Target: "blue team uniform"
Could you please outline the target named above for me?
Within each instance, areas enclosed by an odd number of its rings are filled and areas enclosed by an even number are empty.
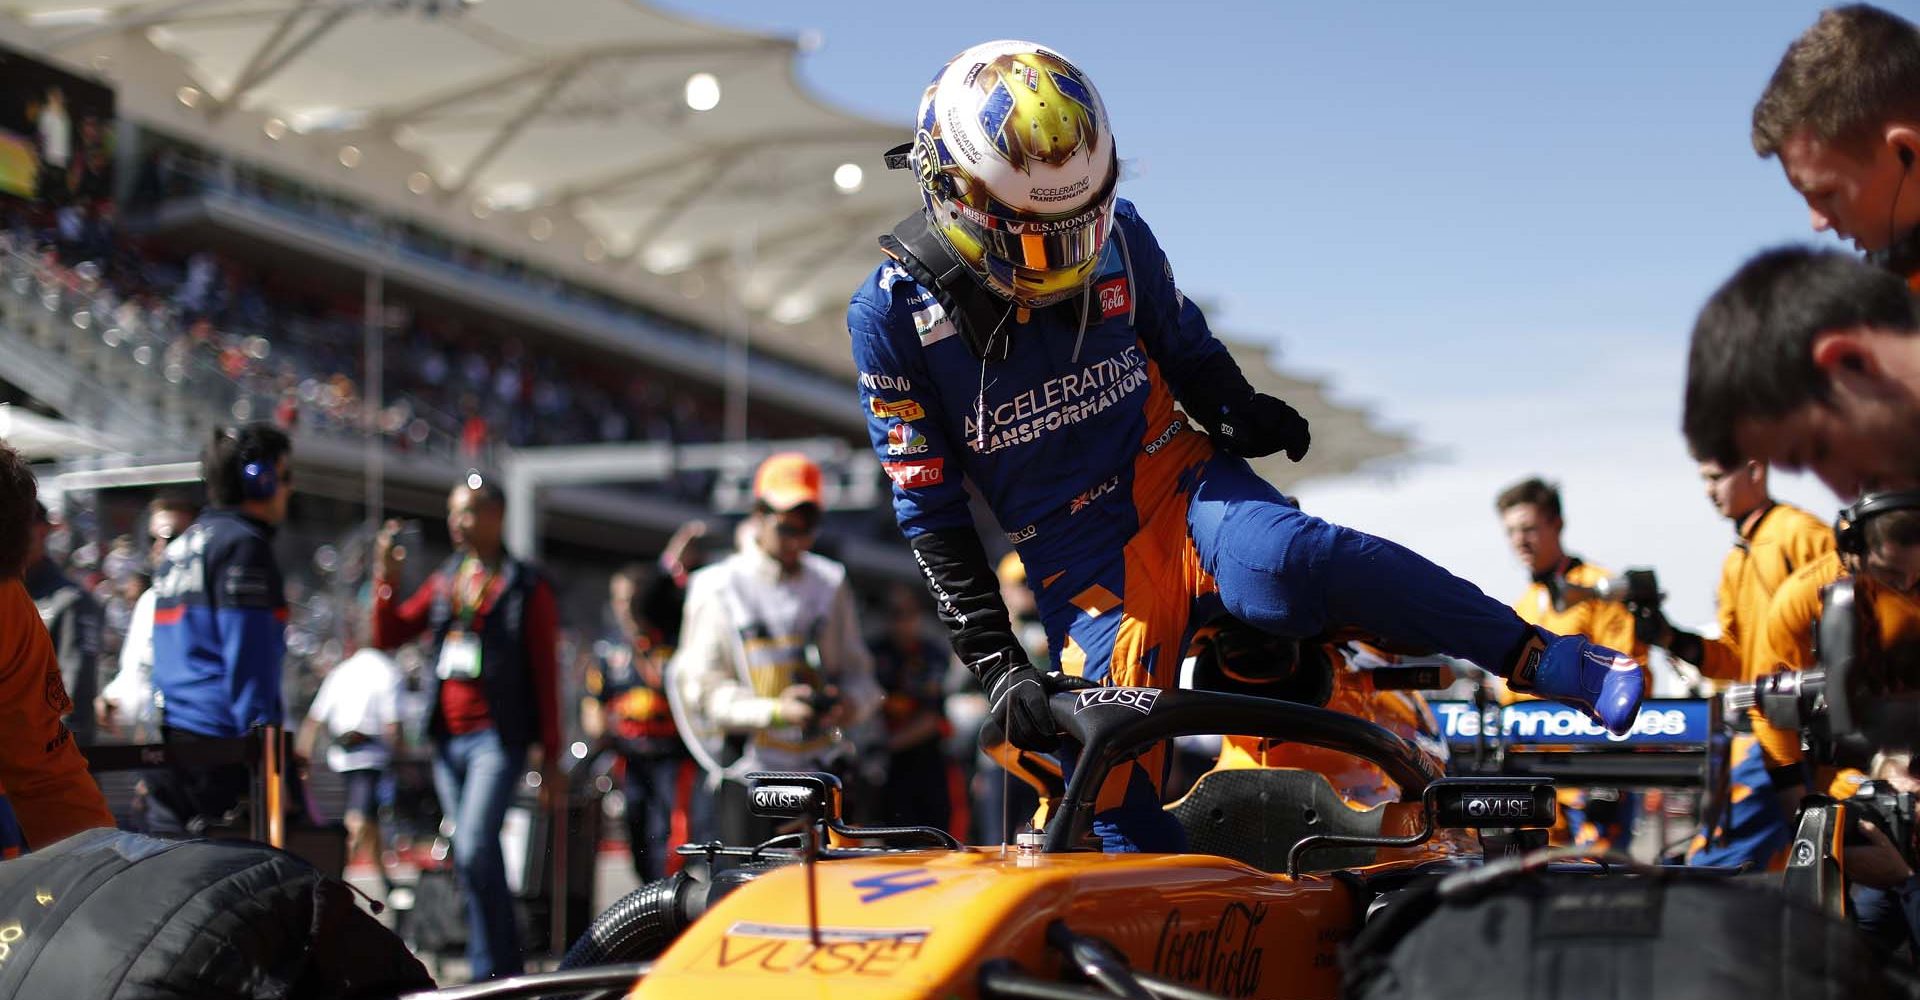
[[[1192,631],[1219,609],[1276,634],[1305,637],[1342,625],[1442,650],[1502,671],[1533,634],[1509,608],[1402,546],[1301,513],[1239,458],[1216,452],[1208,436],[1173,408],[1227,354],[1198,309],[1176,289],[1170,264],[1131,203],[1116,202],[1114,230],[1087,296],[1003,321],[1009,349],[1003,360],[982,360],[971,351],[934,295],[895,261],[882,264],[851,298],[848,326],[872,443],[892,482],[897,521],[907,538],[973,525],[963,479],[973,481],[1027,567],[1057,664],[1066,672],[1117,685],[1171,687]],[[1164,756],[1158,749],[1111,775],[1096,801],[1095,829],[1111,849],[1176,850],[1180,831],[1158,808]]]
[[[209,510],[167,548],[167,566],[156,580],[153,686],[164,698],[165,726],[206,737],[237,737],[256,725],[280,724],[283,716],[281,675],[287,609],[281,574],[271,552],[273,528],[234,509]]]

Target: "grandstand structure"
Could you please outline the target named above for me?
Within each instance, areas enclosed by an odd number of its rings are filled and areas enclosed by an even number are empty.
[[[874,238],[918,204],[908,183],[885,175],[880,153],[906,136],[906,124],[861,118],[823,102],[797,79],[795,63],[815,41],[700,23],[626,0],[543,0],[537,3],[394,0],[12,0],[0,5],[0,45],[104,84],[116,96],[111,211],[16,218],[0,247],[0,379],[25,412],[65,421],[81,442],[44,480],[56,495],[191,480],[195,447],[211,426],[267,417],[294,424],[304,512],[340,531],[382,510],[437,520],[446,488],[471,465],[495,471],[537,448],[626,445],[653,448],[644,484],[573,483],[548,491],[538,529],[554,556],[601,563],[651,554],[670,530],[734,494],[761,441],[802,437],[825,449],[851,508],[885,503],[856,402],[841,307],[878,258]],[[1301,466],[1273,460],[1261,468],[1276,484],[1343,473],[1405,453],[1409,441],[1244,344],[1236,351],[1256,385],[1294,403],[1314,424],[1314,452]],[[911,565],[883,510],[837,513],[836,554],[865,577],[907,575]],[[130,507],[106,505],[100,534],[133,529]]]

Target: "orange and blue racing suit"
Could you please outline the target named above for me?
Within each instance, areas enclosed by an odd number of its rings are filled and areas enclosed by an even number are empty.
[[[1060,670],[1115,685],[1171,687],[1193,630],[1219,609],[1271,633],[1304,638],[1341,625],[1448,652],[1505,674],[1538,638],[1510,609],[1418,555],[1392,542],[1308,516],[1174,408],[1177,401],[1198,420],[1221,411],[1216,399],[1252,390],[1195,305],[1176,289],[1170,264],[1133,206],[1122,198],[1094,278],[1082,296],[1031,313],[1008,305],[992,331],[959,324],[934,289],[916,278],[896,250],[853,295],[847,318],[872,444],[892,482],[896,518],[928,578],[960,659],[971,666],[1017,645],[971,513],[964,479],[972,481],[1024,561]],[[1185,838],[1159,805],[1166,758],[1163,747],[1113,771],[1097,794],[1093,827],[1109,850],[1178,850]]]

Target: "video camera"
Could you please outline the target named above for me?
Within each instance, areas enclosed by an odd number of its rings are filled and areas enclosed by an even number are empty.
[[[1909,752],[1920,746],[1920,677],[1902,678],[1893,677],[1872,645],[1871,611],[1856,599],[1854,580],[1842,579],[1825,588],[1815,646],[1817,669],[1803,672],[1779,671],[1750,684],[1731,685],[1726,695],[1730,722],[1741,728],[1748,709],[1754,708],[1775,727],[1802,732],[1817,760],[1859,766],[1875,752]]]
[[[1623,573],[1602,579],[1590,585],[1575,584],[1559,576],[1549,583],[1549,592],[1558,610],[1586,600],[1595,600],[1623,604],[1634,617],[1636,636],[1641,642],[1655,642],[1661,638],[1666,625],[1662,607],[1665,595],[1660,589],[1655,570],[1649,569],[1630,569]]]
[[[1862,784],[1856,794],[1847,800],[1848,804],[1881,829],[1906,860],[1911,864],[1916,860],[1915,825],[1915,799],[1913,794],[1899,791],[1891,782],[1880,780],[1868,780]]]

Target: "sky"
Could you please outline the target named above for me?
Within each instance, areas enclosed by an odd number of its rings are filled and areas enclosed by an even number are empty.
[[[1415,435],[1418,454],[1387,472],[1303,484],[1297,492],[1311,512],[1404,542],[1503,599],[1518,596],[1526,575],[1506,547],[1491,500],[1507,484],[1537,473],[1563,486],[1569,549],[1602,566],[1657,568],[1675,621],[1706,625],[1731,529],[1709,506],[1678,431],[1687,336],[1699,304],[1750,253],[1788,241],[1835,245],[1807,228],[1807,212],[1774,163],[1756,158],[1747,139],[1751,107],[1788,42],[1815,19],[1822,4],[1777,2],[1587,3],[1003,2],[920,4],[666,0],[666,8],[757,30],[819,33],[820,47],[800,58],[801,80],[829,102],[907,127],[924,81],[962,47],[998,37],[1026,37],[1063,51],[1090,75],[1107,104],[1125,171],[1121,189],[1155,230],[1186,293],[1205,304],[1215,329],[1271,345],[1283,369],[1328,378],[1335,396]],[[1838,503],[1810,478],[1775,476],[1775,495],[1830,517]]]

